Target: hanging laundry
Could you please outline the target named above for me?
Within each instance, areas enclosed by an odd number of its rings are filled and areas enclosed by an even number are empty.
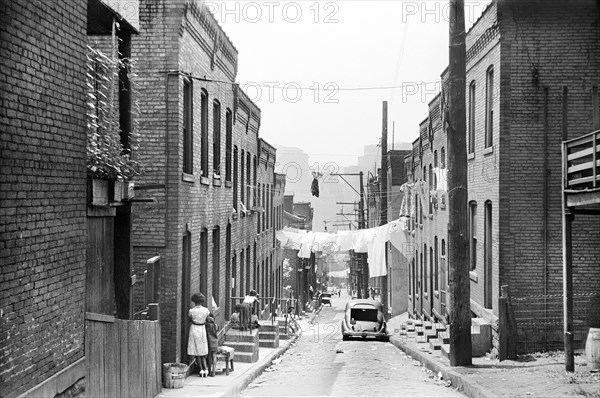
[[[319,189],[318,180],[315,178],[312,183],[311,186],[311,194],[316,197],[318,198],[319,196]]]
[[[318,198],[319,196],[319,189],[318,180],[322,175],[321,173],[312,171],[313,179],[311,186],[311,194],[316,197]]]

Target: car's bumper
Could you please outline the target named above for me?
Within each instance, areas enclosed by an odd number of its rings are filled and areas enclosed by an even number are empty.
[[[367,338],[386,339],[389,337],[385,328],[381,330],[377,331],[358,330],[354,330],[350,327],[344,323],[342,323],[342,334],[344,337]]]

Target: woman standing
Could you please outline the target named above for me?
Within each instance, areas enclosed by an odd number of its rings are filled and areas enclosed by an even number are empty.
[[[208,342],[205,324],[206,320],[210,313],[208,308],[204,307],[205,300],[205,296],[200,293],[192,295],[191,299],[195,306],[189,310],[188,315],[191,319],[192,323],[190,327],[188,343],[188,355],[196,357],[196,361],[200,369],[199,374],[200,377],[206,377],[208,374],[207,364],[208,346]]]

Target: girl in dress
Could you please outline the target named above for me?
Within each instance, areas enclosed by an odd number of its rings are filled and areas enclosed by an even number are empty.
[[[188,355],[195,356],[197,364],[200,369],[199,374],[200,377],[206,377],[208,374],[207,364],[208,346],[208,342],[205,324],[206,320],[210,313],[208,308],[204,307],[205,300],[205,296],[200,293],[192,295],[191,299],[195,306],[189,310],[188,315],[191,319],[188,343]]]

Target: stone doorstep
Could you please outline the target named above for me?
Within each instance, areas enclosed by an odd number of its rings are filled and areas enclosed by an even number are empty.
[[[435,339],[429,341],[429,345],[430,349],[435,350],[441,350],[442,344],[439,340]]]
[[[258,333],[255,329],[251,331],[244,331],[233,329],[227,332],[225,336],[225,340],[227,343],[232,342],[252,342],[258,339]]]
[[[253,343],[241,342],[226,342],[226,345],[234,349],[236,354],[239,352],[252,352],[256,350],[258,346]]]
[[[239,352],[236,350],[234,357],[234,362],[252,363],[258,361],[259,356],[259,352],[260,351],[256,350],[253,352]]]
[[[438,337],[437,333],[433,332],[434,333],[429,332],[425,334],[425,337],[428,343],[430,340],[434,340],[438,338]]]
[[[443,356],[449,359],[450,344],[442,344],[441,348],[441,352]]]
[[[279,340],[272,340],[268,341],[260,341],[259,346],[259,347],[274,348],[278,348],[279,346]]]

